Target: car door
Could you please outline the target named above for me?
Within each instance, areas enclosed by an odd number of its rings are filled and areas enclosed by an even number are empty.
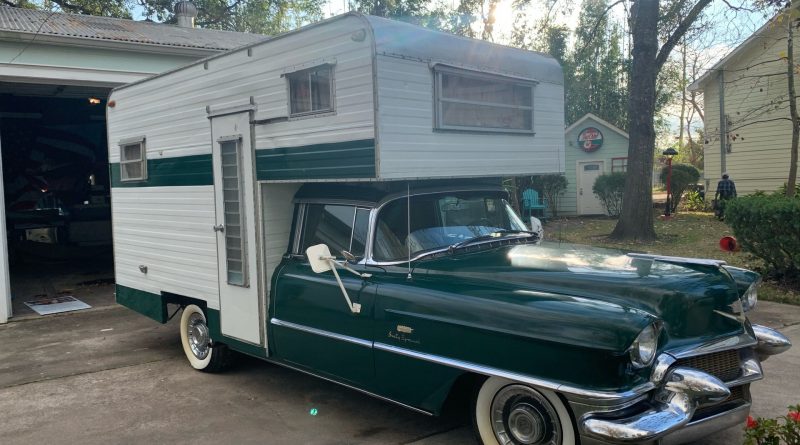
[[[328,245],[333,255],[343,260],[342,250],[361,256],[363,252],[369,215],[369,210],[350,205],[300,204],[296,237],[298,237],[294,253],[285,259],[275,285],[271,323],[276,359],[364,387],[371,384],[374,374],[372,351],[372,318],[376,286],[369,278],[363,278],[344,270],[337,270],[351,301],[361,305],[360,313],[353,312],[347,303],[332,271],[317,274],[313,272],[305,252],[308,246],[323,243]],[[355,269],[363,271],[363,266],[353,265]]]

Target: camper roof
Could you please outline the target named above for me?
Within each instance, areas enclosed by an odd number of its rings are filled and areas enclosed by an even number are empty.
[[[138,81],[116,87],[114,90],[120,90],[152,79],[157,78],[225,56],[230,53],[266,44],[313,27],[323,26],[337,21],[355,17],[363,21],[369,28],[375,43],[375,53],[419,60],[435,64],[439,64],[476,69],[486,72],[563,85],[563,76],[561,66],[552,56],[545,54],[450,34],[398,21],[350,12],[291,31],[228,51],[216,54],[172,70]]]

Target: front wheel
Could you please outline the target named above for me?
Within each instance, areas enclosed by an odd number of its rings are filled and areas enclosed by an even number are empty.
[[[186,356],[193,368],[206,372],[219,372],[227,368],[230,360],[230,352],[224,344],[212,344],[206,318],[201,308],[195,305],[189,305],[184,308],[180,323],[180,329],[182,345]]]
[[[556,394],[549,390],[538,389],[506,379],[497,377],[490,377],[483,384],[478,392],[473,409],[473,426],[480,442],[485,445],[575,445],[575,435],[571,420],[567,409]]]

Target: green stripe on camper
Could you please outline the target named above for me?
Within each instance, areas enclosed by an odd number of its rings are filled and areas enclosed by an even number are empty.
[[[110,171],[112,187],[144,187],[167,186],[190,186],[213,185],[213,171],[211,154],[196,155],[179,157],[147,159],[147,179],[140,181],[121,181],[120,164],[115,162],[110,165]]]
[[[294,180],[317,179],[343,179],[374,178],[376,173],[375,166],[375,139],[366,139],[346,142],[318,144],[304,146],[267,149],[260,149],[256,151],[256,171],[258,180]]]
[[[140,313],[161,323],[165,323],[168,318],[166,305],[161,295],[148,292],[116,284],[115,286],[116,302],[121,305]]]

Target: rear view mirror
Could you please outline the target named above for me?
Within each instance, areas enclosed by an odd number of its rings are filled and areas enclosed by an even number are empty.
[[[312,269],[316,273],[322,273],[332,270],[331,261],[332,257],[329,248],[325,243],[311,246],[306,250],[306,254]]]

